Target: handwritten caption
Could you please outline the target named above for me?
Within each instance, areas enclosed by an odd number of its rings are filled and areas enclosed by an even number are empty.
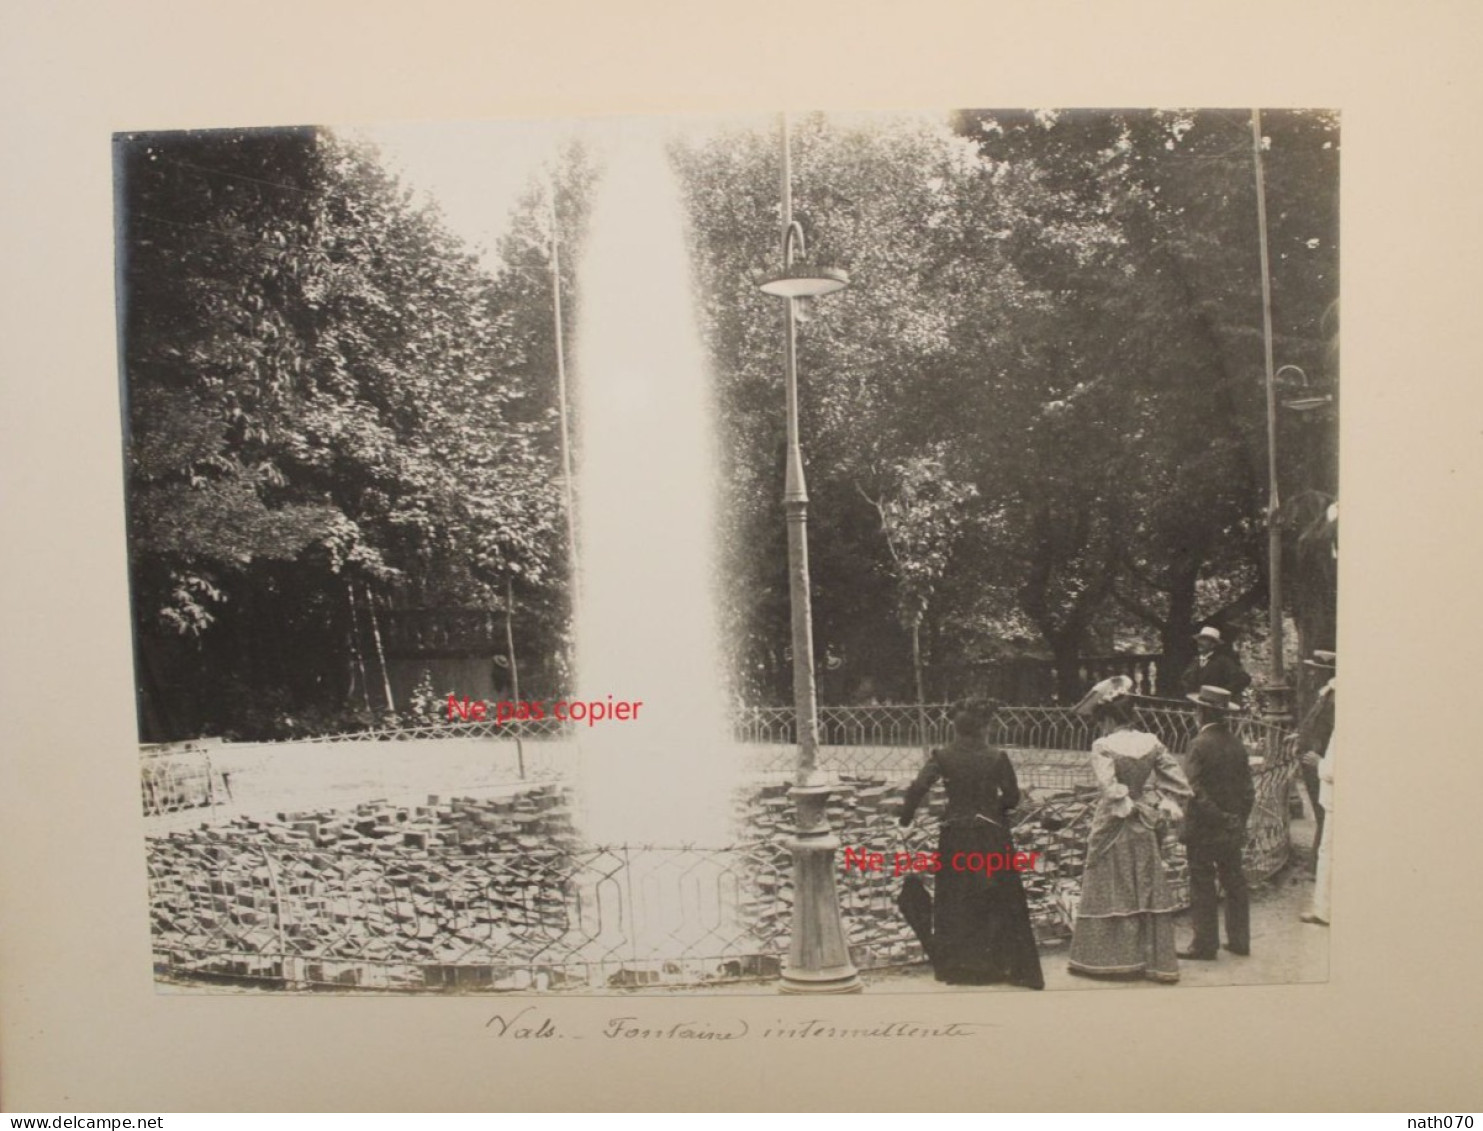
[[[564,1020],[559,1026],[555,1018],[531,1006],[511,1015],[495,1014],[483,1026],[493,1037],[512,1040],[584,1039],[588,1037],[612,1041],[677,1040],[725,1041],[778,1039],[791,1040],[826,1039],[957,1038],[974,1036],[986,1023],[960,1022],[922,1024],[906,1021],[878,1022],[861,1026],[837,1025],[821,1017],[804,1021],[779,1021],[764,1025],[737,1018],[704,1021],[692,1020],[656,1025],[632,1015],[613,1017],[584,1029]]]
[[[947,865],[952,871],[982,873],[989,876],[1001,871],[1040,871],[1040,853],[959,852],[948,858]],[[943,855],[935,852],[927,853],[894,852],[890,854],[893,876],[914,873],[936,874],[944,869]],[[881,871],[885,865],[888,854],[859,848],[845,847],[843,856],[842,867],[844,871]]]
[[[606,721],[633,721],[638,719],[644,701],[621,700],[609,695],[606,699],[541,701],[499,701],[492,703],[449,694],[447,704],[447,721],[492,722],[498,725],[514,722],[540,721],[551,718],[561,721],[584,722],[590,727]]]

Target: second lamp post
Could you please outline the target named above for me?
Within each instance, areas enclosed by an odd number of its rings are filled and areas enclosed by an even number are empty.
[[[782,269],[759,280],[760,290],[786,299],[785,349],[787,449],[783,502],[787,520],[795,719],[798,748],[795,783],[791,793],[796,805],[796,828],[788,844],[793,860],[794,897],[789,955],[782,972],[781,990],[791,993],[848,993],[862,988],[850,957],[834,882],[835,855],[840,845],[829,826],[825,805],[832,790],[817,771],[818,739],[807,540],[807,498],[799,437],[796,343],[796,300],[829,294],[848,286],[847,273],[833,268],[811,268],[795,263],[795,254],[806,255],[802,227],[792,218],[791,161],[787,116],[782,116]]]

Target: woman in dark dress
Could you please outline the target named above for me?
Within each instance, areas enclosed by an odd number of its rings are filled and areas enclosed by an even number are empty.
[[[1008,867],[990,873],[961,866],[969,858],[997,852],[1002,860],[1012,860],[1014,852],[1008,813],[1021,798],[1015,771],[1006,753],[987,744],[986,734],[993,708],[969,704],[954,715],[955,739],[947,746],[933,751],[907,790],[900,814],[901,826],[909,825],[926,794],[940,778],[946,787],[947,805],[938,834],[941,869],[935,873],[931,958],[937,980],[953,984],[990,984],[1004,982],[1040,990],[1044,983],[1020,873]]]

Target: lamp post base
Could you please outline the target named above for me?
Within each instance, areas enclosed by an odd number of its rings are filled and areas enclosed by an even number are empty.
[[[835,854],[841,844],[829,828],[824,809],[832,790],[828,785],[796,786],[790,793],[797,803],[797,834],[786,843],[793,859],[794,897],[791,939],[788,960],[783,969],[779,991],[792,994],[837,994],[859,992],[864,988],[850,959],[839,908],[834,873]]]
[[[863,991],[863,987],[853,966],[848,966],[839,970],[802,973],[787,968],[783,972],[778,992],[797,995],[842,994],[859,993]]]
[[[1264,718],[1274,723],[1290,722],[1292,718],[1292,688],[1284,684],[1276,684],[1258,689],[1258,697],[1259,711]]]

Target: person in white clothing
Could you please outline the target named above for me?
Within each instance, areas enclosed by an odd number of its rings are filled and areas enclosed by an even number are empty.
[[[1318,850],[1315,882],[1312,904],[1309,910],[1301,916],[1302,921],[1327,926],[1331,918],[1331,885],[1332,851],[1335,819],[1334,802],[1334,763],[1338,731],[1336,725],[1326,745],[1324,753],[1317,766],[1319,785],[1319,802],[1325,814],[1324,826]],[[1330,680],[1325,690],[1332,695],[1334,691],[1334,681]]]

